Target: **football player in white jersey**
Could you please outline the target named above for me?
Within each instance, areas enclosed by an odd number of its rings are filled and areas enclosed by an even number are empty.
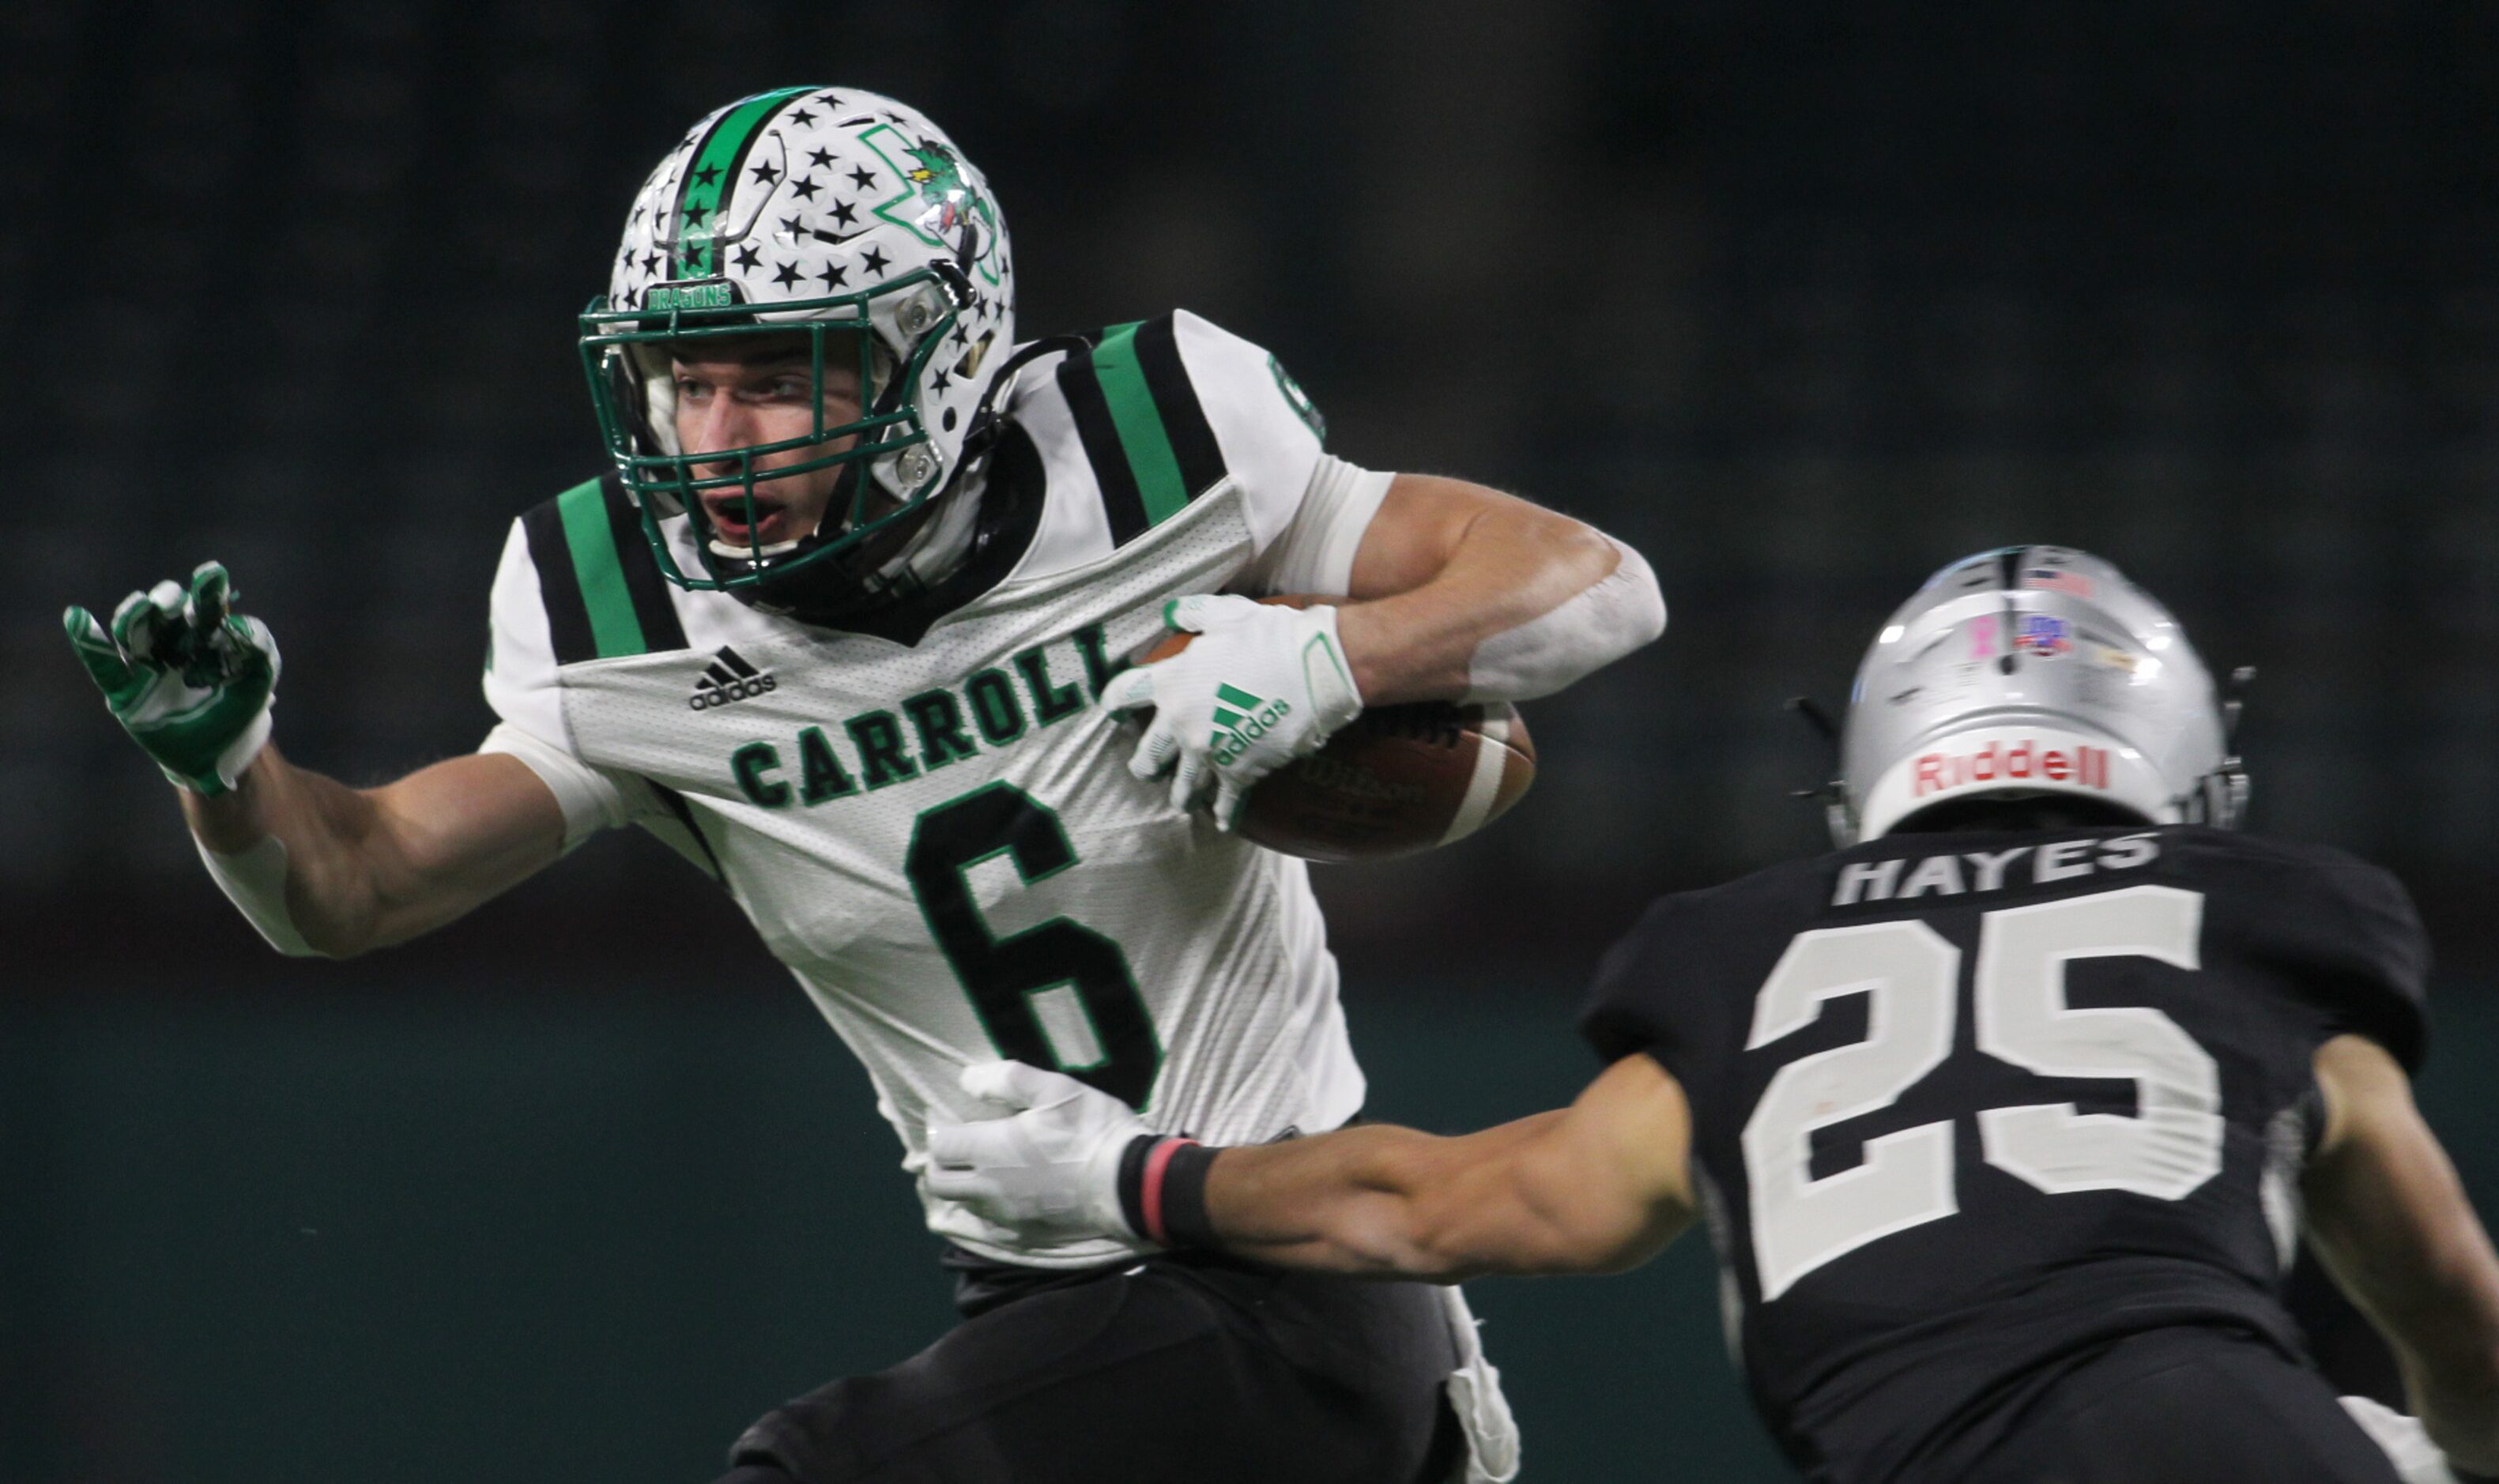
[[[972,1118],[959,1069],[1002,1056],[1081,1078],[1161,1129],[1237,1145],[1345,1124],[1364,1099],[1305,864],[1247,844],[1225,826],[1246,789],[1373,704],[1544,695],[1658,635],[1666,615],[1641,558],[1587,526],[1461,480],[1366,471],[1324,453],[1320,416],[1272,355],[1188,313],[1019,345],[1010,240],[988,183],[926,117],[878,94],[810,85],[747,97],[705,116],[662,162],[634,200],[607,295],[582,316],[581,349],[613,469],[522,515],[494,580],[487,695],[502,720],[478,751],[366,790],[293,766],[267,743],[278,655],[265,626],[233,612],[222,567],[129,597],[107,624],[75,607],[64,622],[113,710],[175,783],[211,875],[281,952],[346,956],[439,927],[607,827],[636,823],[665,840],[727,889],[867,1069],[915,1173],[930,1117]],[[928,1226],[946,1240],[965,1323],[892,1371],[839,1381],[763,1417],[732,1450],[736,1484],[878,1480],[1424,1479],[1510,1476],[1515,1434],[1463,1310],[1430,1287],[1283,1275],[1102,1237],[1033,1241],[925,1190]],[[1129,664],[1169,625],[1199,636],[1175,659]],[[1250,600],[1288,592],[1337,598],[1295,610]]]

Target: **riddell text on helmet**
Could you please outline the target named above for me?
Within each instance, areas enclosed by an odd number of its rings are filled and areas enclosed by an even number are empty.
[[[1928,753],[1916,758],[1912,797],[1920,797],[1981,783],[2040,780],[2103,790],[2109,788],[2109,754],[2106,749],[2084,746],[2071,749],[2037,747],[2028,739],[2013,745],[1992,740],[1972,753]]]

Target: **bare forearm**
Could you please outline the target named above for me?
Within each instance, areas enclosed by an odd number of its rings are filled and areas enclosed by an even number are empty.
[[[1623,560],[1623,549],[1599,532],[1523,501],[1445,481],[1401,475],[1426,492],[1443,485],[1468,490],[1470,511],[1427,572],[1404,565],[1391,555],[1371,571],[1357,565],[1355,592],[1383,591],[1390,595],[1340,605],[1339,633],[1366,705],[1457,698],[1470,693],[1477,653],[1486,640],[1544,617],[1606,579]],[[1653,631],[1621,636],[1624,651],[1653,636]]]
[[[2499,1343],[2492,1340],[2491,1315],[2476,1313],[2469,1284],[2448,1289],[2464,1302],[2407,1302],[2403,1295],[2420,1283],[2417,1274],[2392,1272],[2348,1232],[2315,1242],[2329,1272],[2369,1316],[2395,1354],[2403,1376],[2409,1407],[2450,1460],[2475,1474],[2499,1475]]]
[[[2304,1178],[2311,1242],[2343,1290],[2365,1311],[2399,1358],[2414,1411],[2454,1464],[2477,1474],[2499,1475],[2499,1261],[2448,1156],[2418,1113],[2404,1073],[2384,1049],[2360,1037],[2345,1035],[2319,1049],[2316,1072],[2329,1107],[2328,1128]]]
[[[1454,1140],[1387,1125],[1367,1125],[1311,1139],[1223,1150],[1210,1169],[1206,1192],[1208,1216],[1228,1250],[1276,1265],[1359,1274],[1454,1281],[1493,1273],[1550,1271],[1557,1260],[1538,1230],[1537,1212],[1523,1207],[1509,1188],[1502,1161],[1561,1115],[1556,1112]]]
[[[1207,1212],[1227,1250],[1282,1266],[1353,1274],[1433,1275],[1416,1240],[1412,1194],[1397,1177],[1397,1159],[1417,1153],[1430,1138],[1401,1127],[1370,1126],[1281,1145],[1231,1148],[1219,1154],[1208,1173]]]
[[[194,833],[209,851],[233,856],[272,838],[285,847],[284,908],[294,929],[315,952],[344,957],[406,940],[451,920],[552,860],[563,845],[564,821],[551,796],[515,758],[483,755],[452,759],[379,789],[358,790],[286,761],[274,746],[265,750],[233,791],[211,799],[182,790],[182,808]]]
[[[323,775],[293,766],[274,745],[266,748],[232,791],[212,797],[178,790],[183,813],[195,836],[208,851],[234,857],[272,838],[285,848],[285,905],[295,929],[314,951],[328,956],[346,956],[373,945],[379,904],[374,873],[366,857],[375,833],[375,807],[364,794]]]

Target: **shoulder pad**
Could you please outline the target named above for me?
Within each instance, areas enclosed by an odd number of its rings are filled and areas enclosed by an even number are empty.
[[[1178,343],[1177,311],[1151,320],[1110,327],[1087,338],[1092,344],[1064,358],[1054,374],[1100,488],[1114,546],[1123,544],[1174,515],[1223,479],[1227,467]]]
[[[2218,903],[2207,921],[2231,935],[2230,947],[2283,975],[2338,1028],[2370,1036],[2386,1047],[2410,1069],[2418,1069],[2426,1049],[2429,944],[2407,890],[2392,873],[2335,849],[2201,829],[2172,831],[2190,883],[2210,885]]]
[[[687,648],[688,642],[641,524],[640,514],[614,474],[588,481],[531,509],[520,519],[532,561],[537,572],[557,665]]]

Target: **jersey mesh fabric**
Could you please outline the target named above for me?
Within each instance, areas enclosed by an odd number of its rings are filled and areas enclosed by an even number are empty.
[[[865,1067],[915,1172],[930,1109],[976,1116],[955,1082],[961,1065],[1002,1054],[1001,1027],[1029,1013],[1043,1054],[1078,1072],[1114,1048],[1115,1023],[1081,984],[1040,982],[977,1004],[959,956],[1084,935],[1110,943],[1134,988],[1160,1060],[1119,1050],[1101,1074],[1131,1073],[1152,1126],[1234,1144],[1347,1121],[1364,1096],[1337,996],[1337,973],[1303,863],[1245,844],[1126,772],[1138,729],[1097,705],[1108,675],[1160,635],[1164,600],[1229,585],[1296,521],[1320,457],[1317,439],[1282,393],[1264,351],[1184,313],[1165,327],[1223,456],[1222,475],[1177,503],[1162,490],[1149,530],[1104,518],[1103,475],[1070,407],[1059,357],[1029,366],[1010,402],[1011,421],[1034,443],[1045,503],[1028,549],[1001,582],[935,622],[915,643],[797,625],[711,593],[669,592],[687,648],[555,665],[527,574],[507,572],[496,589],[496,668],[487,690],[501,716],[611,783],[641,790],[636,823],[717,859],[727,888]],[[1109,1242],[1022,1244],[950,1203],[925,1199],[929,1227],[986,1258],[1043,1267],[1092,1267],[1128,1251]],[[693,706],[707,670],[732,657],[746,682],[735,698]],[[934,844],[976,819],[1012,820],[1017,838]]]

